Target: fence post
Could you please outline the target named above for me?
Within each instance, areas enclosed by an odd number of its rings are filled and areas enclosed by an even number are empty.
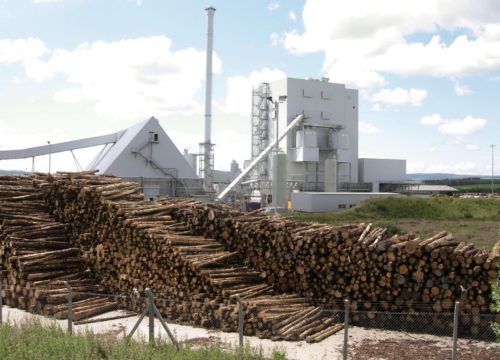
[[[68,333],[71,334],[73,333],[72,328],[72,316],[73,318],[72,309],[72,289],[68,282],[65,282],[65,284],[68,290],[68,295],[67,314],[67,323],[68,321],[67,327]]]
[[[149,326],[149,341],[150,343],[154,342],[154,319],[155,315],[154,310],[154,300],[153,295],[150,289],[151,288],[147,288],[146,287],[145,292],[148,297],[148,306]]]
[[[452,360],[456,360],[457,358],[457,352],[458,332],[459,314],[459,310],[460,302],[458,301],[455,302],[454,314],[453,335],[453,341],[452,356]]]
[[[244,320],[243,303],[239,295],[235,294],[237,295],[233,295],[229,298],[237,300],[238,306],[238,326],[239,340],[239,344],[240,348],[243,348],[244,344],[243,329]]]
[[[347,360],[348,352],[348,335],[349,317],[350,303],[348,299],[345,299],[344,302],[345,306],[344,321],[344,334],[343,355],[343,360]]]
[[[0,325],[2,325],[3,317],[2,319],[3,303],[2,292],[3,290],[3,286],[2,281],[4,280],[0,278]]]

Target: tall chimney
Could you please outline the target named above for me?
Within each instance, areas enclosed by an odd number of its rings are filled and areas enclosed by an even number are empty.
[[[206,87],[205,110],[205,137],[203,145],[203,163],[204,183],[206,191],[213,191],[213,145],[211,141],[212,119],[211,120],[212,84],[212,65],[213,43],[213,22],[214,14],[216,9],[214,7],[210,6],[206,8],[208,20],[207,31],[206,65]]]
[[[211,143],[211,112],[212,90],[212,64],[213,42],[213,22],[214,14],[216,9],[211,6],[206,8],[208,19],[207,36],[206,59],[206,87],[205,110],[205,143]]]

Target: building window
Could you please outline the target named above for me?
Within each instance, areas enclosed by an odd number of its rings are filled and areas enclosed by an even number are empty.
[[[322,90],[321,93],[321,98],[327,100],[331,99],[332,95],[331,97],[331,92],[327,90]]]
[[[311,88],[304,88],[303,91],[303,96],[309,98],[311,98],[313,94],[313,92]]]
[[[352,208],[357,205],[353,204],[350,204],[350,208]]]
[[[346,209],[346,204],[339,204],[338,207],[340,209]]]

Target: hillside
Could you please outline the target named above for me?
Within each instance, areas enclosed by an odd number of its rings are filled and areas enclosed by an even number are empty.
[[[27,172],[20,170],[4,170],[0,169],[0,176],[5,176],[20,175],[24,174]]]

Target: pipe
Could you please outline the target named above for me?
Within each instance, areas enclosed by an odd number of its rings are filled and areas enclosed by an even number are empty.
[[[205,110],[205,143],[211,144],[211,112],[212,90],[212,64],[213,42],[213,19],[216,8],[210,6],[206,8],[208,20],[207,35],[206,62],[206,87]]]
[[[274,147],[278,143],[294,128],[302,122],[304,118],[303,114],[296,117],[286,128],[283,134],[276,138],[251,162],[247,168],[245,168],[241,174],[233,180],[234,181],[230,184],[218,195],[216,200],[219,201],[223,200],[232,189],[242,182],[242,181],[250,172],[253,168],[261,162]]]

